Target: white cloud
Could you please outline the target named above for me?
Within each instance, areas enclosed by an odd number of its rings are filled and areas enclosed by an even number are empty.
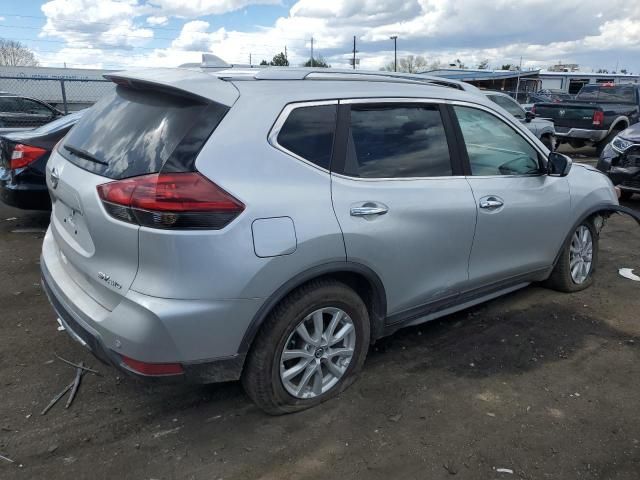
[[[558,61],[574,61],[590,66],[611,68],[619,57],[621,65],[635,63],[631,69],[640,70],[640,4],[626,0],[609,0],[605,9],[601,0],[499,0],[492,2],[477,0],[300,0],[291,7],[288,15],[280,17],[272,24],[245,32],[224,28],[216,18],[203,16],[224,13],[256,4],[276,4],[281,0],[151,0],[106,0],[99,2],[84,0],[51,0],[42,7],[48,20],[41,34],[65,38],[70,48],[85,45],[104,49],[104,61],[129,66],[150,64],[171,66],[190,61],[198,61],[202,52],[212,52],[232,63],[258,62],[262,59],[269,60],[287,47],[291,64],[301,64],[309,57],[310,37],[315,39],[316,55],[321,54],[334,66],[347,67],[354,34],[357,38],[361,68],[377,69],[393,58],[393,45],[388,36],[398,35],[399,55],[420,54],[447,64],[458,57],[471,68],[485,58],[495,67],[505,63],[517,63],[522,55],[525,66],[545,66]],[[153,38],[153,29],[144,27],[145,22],[152,26],[165,24],[171,17],[190,18],[168,46],[146,52],[136,47],[147,44]],[[133,56],[110,52],[106,48],[114,46],[133,49]],[[162,37],[172,36],[164,31]]]
[[[275,5],[280,3],[280,0],[153,0],[151,3],[155,6],[162,15],[187,18],[191,18],[209,15],[218,15],[241,9],[251,5],[261,4],[264,5]]]
[[[151,25],[157,26],[158,25],[166,25],[168,22],[169,18],[166,16],[151,16],[147,17],[146,22]]]
[[[138,10],[139,6],[137,0],[102,0],[98,2],[91,0],[52,0],[43,4],[41,8],[47,20],[39,36],[56,37],[63,39],[71,46],[132,48],[143,44],[153,37],[153,30],[146,28],[138,27],[134,22],[134,18],[139,15]]]

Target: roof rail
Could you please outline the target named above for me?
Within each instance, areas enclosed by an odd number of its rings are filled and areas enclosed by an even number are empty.
[[[412,74],[378,71],[353,70],[316,68],[272,68],[260,69],[253,77],[257,80],[325,80],[372,81],[428,84],[464,90],[466,86],[461,82],[453,80],[445,79],[441,77],[429,76],[421,74]],[[232,73],[228,69],[227,73]]]

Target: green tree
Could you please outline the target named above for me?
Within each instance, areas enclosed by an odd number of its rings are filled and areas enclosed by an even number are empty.
[[[477,69],[482,69],[480,70],[488,69],[489,67],[489,61],[488,59],[484,59],[477,65]]]
[[[303,66],[306,67],[314,67],[327,68],[331,68],[331,65],[327,64],[325,60],[322,56],[318,56],[317,58],[310,59],[305,62]]]
[[[289,62],[287,58],[283,52],[276,54],[270,64],[270,65],[275,66],[289,66]]]
[[[504,64],[501,66],[501,70],[511,70],[512,66],[512,64]]]
[[[260,63],[261,66],[267,66],[270,64],[265,60],[263,59]]]

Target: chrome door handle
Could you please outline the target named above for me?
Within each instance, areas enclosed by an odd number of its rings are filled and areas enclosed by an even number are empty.
[[[362,206],[360,207],[352,207],[350,211],[350,216],[361,217],[383,215],[388,212],[388,208],[380,206]]]
[[[479,206],[483,209],[496,209],[503,206],[504,202],[494,197],[491,197],[480,201]]]

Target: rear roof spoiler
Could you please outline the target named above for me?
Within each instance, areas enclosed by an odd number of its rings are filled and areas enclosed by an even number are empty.
[[[174,90],[184,95],[194,96],[213,101],[228,106],[232,106],[239,96],[238,90],[232,83],[224,81],[216,77],[199,71],[171,68],[156,68],[150,69],[117,72],[105,74],[105,78],[117,84],[125,84],[133,86],[140,85],[151,88],[157,88],[161,90]]]

